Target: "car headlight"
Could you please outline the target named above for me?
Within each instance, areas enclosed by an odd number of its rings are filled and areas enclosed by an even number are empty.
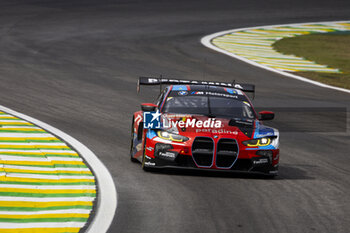
[[[264,138],[255,139],[244,141],[243,140],[242,144],[249,147],[266,146],[270,145],[272,140],[268,137],[264,137]]]
[[[172,133],[165,131],[158,131],[157,133],[158,137],[162,138],[162,139],[171,141],[180,142],[184,142],[190,139],[186,137],[181,135]]]

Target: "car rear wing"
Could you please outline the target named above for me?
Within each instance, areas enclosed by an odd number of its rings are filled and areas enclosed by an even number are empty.
[[[139,79],[137,83],[137,92],[141,91],[140,90],[140,86],[143,85],[182,85],[206,85],[215,86],[228,87],[243,90],[241,91],[255,93],[255,85],[251,84],[247,84],[237,83],[234,80],[232,83],[215,81],[205,81],[193,80],[171,79],[164,78],[146,77],[139,77]]]

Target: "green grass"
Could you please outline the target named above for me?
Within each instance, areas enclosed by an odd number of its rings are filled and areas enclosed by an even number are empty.
[[[315,62],[319,64],[326,65],[332,68],[338,68],[343,73],[304,72],[292,72],[304,77],[327,84],[344,88],[350,89],[350,33],[341,33],[323,33],[306,35],[282,39],[273,44],[274,49],[283,54],[292,54]]]

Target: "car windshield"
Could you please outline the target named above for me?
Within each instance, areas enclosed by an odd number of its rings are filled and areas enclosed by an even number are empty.
[[[246,101],[230,98],[207,96],[181,96],[177,97],[167,97],[166,101],[162,110],[165,113],[191,114],[194,115],[203,115],[215,117],[240,118],[244,118],[253,119],[255,116],[252,108],[250,104]]]

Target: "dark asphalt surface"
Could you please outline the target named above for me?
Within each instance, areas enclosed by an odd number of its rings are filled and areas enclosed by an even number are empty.
[[[131,114],[139,109],[139,102],[153,100],[159,90],[146,88],[139,97],[136,93],[136,80],[138,76],[163,74],[172,77],[228,81],[235,80],[255,83],[257,89],[255,105],[261,107],[344,107],[350,110],[350,95],[318,87],[256,68],[206,48],[199,43],[201,37],[218,31],[242,27],[275,24],[350,19],[350,1],[295,0],[291,1],[268,0],[224,1],[197,0],[165,1],[158,0],[108,1],[21,1],[0,1],[0,104],[31,116],[50,124],[75,137],[96,153],[113,175],[119,193],[117,214],[109,232],[199,232],[348,232],[350,227],[349,216],[350,171],[349,166],[350,137],[349,130],[342,132],[323,133],[281,132],[281,153],[280,176],[273,180],[250,176],[176,172],[170,173],[144,173],[138,164],[130,163],[128,154]]]

